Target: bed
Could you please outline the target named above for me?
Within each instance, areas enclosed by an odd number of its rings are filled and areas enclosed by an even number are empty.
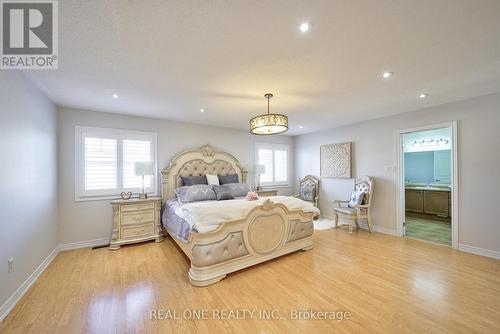
[[[313,248],[313,216],[318,213],[306,206],[306,202],[287,196],[279,196],[259,199],[258,201],[250,202],[242,198],[226,201],[217,201],[203,202],[186,205],[175,200],[175,189],[183,185],[181,177],[203,176],[207,174],[226,175],[237,175],[241,183],[246,183],[247,171],[234,156],[227,152],[208,146],[200,148],[184,151],[175,157],[168,166],[161,171],[163,206],[162,221],[163,227],[189,259],[191,266],[188,274],[190,283],[195,286],[206,286],[218,282],[228,274],[280,256],[301,250],[307,251]]]

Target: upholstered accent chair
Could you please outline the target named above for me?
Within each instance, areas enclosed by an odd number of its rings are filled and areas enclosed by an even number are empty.
[[[319,191],[319,179],[316,177],[311,175],[307,175],[299,180],[299,194],[295,195],[295,197],[299,198],[305,201],[311,202],[314,206],[318,207]],[[314,217],[317,218],[319,217]]]
[[[367,175],[356,180],[354,188],[355,191],[361,191],[364,193],[363,202],[360,204],[349,204],[350,201],[340,200],[335,200],[333,201],[335,205],[334,209],[335,227],[339,226],[338,225],[339,218],[345,220],[349,221],[349,233],[352,233],[354,227],[359,228],[358,223],[359,219],[366,219],[368,228],[371,234],[372,230],[371,212],[370,214],[374,182],[372,178]]]

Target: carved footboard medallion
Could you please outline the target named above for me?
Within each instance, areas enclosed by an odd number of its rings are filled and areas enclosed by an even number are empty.
[[[312,221],[304,222],[299,221],[301,220],[291,220],[289,224],[290,224],[289,232],[288,234],[287,243],[290,242],[308,237],[313,235],[314,230],[314,226]]]
[[[218,282],[229,273],[261,263],[286,254],[301,250],[312,250],[313,243],[312,239],[313,229],[312,215],[299,210],[290,211],[287,207],[280,203],[273,203],[268,200],[253,209],[243,218],[225,222],[215,231],[208,233],[191,235],[191,253],[190,251],[191,267],[189,271],[189,281],[196,286],[206,286]]]
[[[250,223],[248,230],[248,238],[251,249],[260,254],[267,254],[271,252],[281,245],[284,237],[286,228],[284,218],[278,214],[271,214],[273,215],[259,216],[255,217]]]

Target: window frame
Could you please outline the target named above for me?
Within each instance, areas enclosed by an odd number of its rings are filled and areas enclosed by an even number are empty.
[[[283,187],[290,187],[290,145],[286,144],[273,143],[259,142],[255,142],[255,165],[259,164],[259,149],[264,148],[271,149],[273,153],[273,161],[272,182],[259,182],[260,175],[255,175],[255,180],[262,188]],[[276,164],[275,163],[275,150],[285,150],[287,153],[287,164],[286,181],[275,181]]]
[[[142,191],[141,188],[123,188],[123,140],[146,140],[151,141],[151,154],[154,173],[152,178],[151,187],[144,189],[148,195],[157,196],[159,187],[158,169],[157,134],[153,132],[139,131],[134,130],[87,126],[75,125],[75,140],[74,144],[75,154],[75,202],[84,201],[90,201],[112,199],[120,197],[121,192],[127,192],[138,193]],[[117,189],[85,190],[84,145],[84,139],[88,134],[93,135],[99,138],[117,139]]]

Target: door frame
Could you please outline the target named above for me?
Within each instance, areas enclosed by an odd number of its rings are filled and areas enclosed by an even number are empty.
[[[457,121],[449,121],[451,122],[446,122],[413,128],[397,130],[395,134],[396,140],[397,176],[396,183],[397,187],[396,194],[396,220],[397,224],[396,229],[396,235],[403,236],[403,223],[405,219],[404,164],[404,153],[401,138],[404,134],[447,127],[452,129],[452,192],[451,197],[452,201],[451,205],[452,209],[451,225],[452,231],[452,248],[458,249],[459,204],[459,181],[458,158],[458,146]]]

